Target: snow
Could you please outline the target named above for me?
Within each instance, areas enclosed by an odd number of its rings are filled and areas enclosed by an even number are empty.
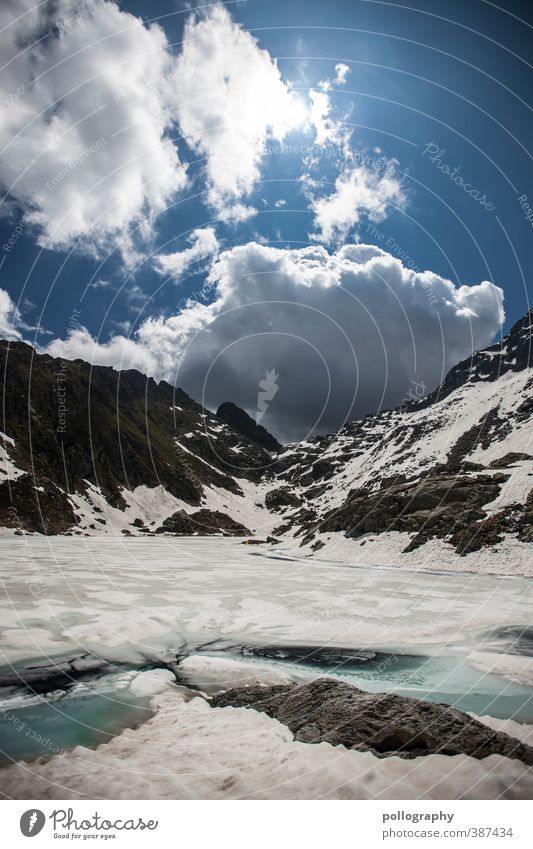
[[[218,690],[225,690],[236,687],[259,685],[266,685],[287,684],[295,681],[295,675],[270,665],[258,663],[249,664],[233,660],[195,655],[191,655],[179,664],[178,672],[180,679],[199,687],[203,690],[214,688]]]
[[[167,689],[167,687],[175,681],[175,677],[171,671],[160,669],[156,669],[143,672],[134,677],[130,684],[130,690],[137,696],[152,696]]]
[[[501,654],[490,652],[474,651],[469,656],[469,663],[476,668],[485,673],[491,673],[502,674],[510,681],[527,684],[533,687],[533,662],[531,657],[518,655]]]
[[[530,492],[533,491],[533,460],[526,460],[524,461],[519,461],[512,466],[502,470],[505,474],[509,475],[509,479],[501,485],[501,491],[495,500],[484,506],[484,508],[489,515],[496,513],[504,507],[513,504],[525,504],[527,498]],[[509,447],[509,451],[514,450]]]
[[[79,746],[70,752],[30,763],[19,763],[0,770],[0,782],[9,797],[19,799],[192,799],[530,799],[533,791],[532,771],[518,761],[494,755],[480,761],[463,755],[454,756],[434,755],[408,760],[395,757],[377,758],[371,754],[322,743],[315,745],[297,742],[288,728],[263,714],[244,708],[212,708],[201,698],[170,688],[152,701],[156,715],[136,730],[128,730],[93,751]]]
[[[312,745],[296,742],[287,727],[255,711],[231,708],[211,709],[194,688],[210,693],[233,686],[285,683],[316,675],[315,670],[292,664],[220,656],[225,647],[244,645],[323,645],[452,657],[480,670],[476,688],[482,688],[488,673],[500,675],[503,694],[524,692],[515,681],[533,684],[530,658],[503,654],[495,637],[488,651],[482,645],[496,629],[510,626],[519,629],[529,626],[533,586],[525,580],[477,575],[367,568],[266,556],[233,540],[172,539],[44,538],[5,539],[0,554],[5,593],[0,601],[1,630],[0,648],[4,663],[90,653],[111,661],[146,663],[147,658],[163,664],[180,654],[179,687],[168,669],[123,673],[118,684],[137,697],[151,697],[155,715],[135,730],[126,730],[95,750],[79,747],[50,759],[12,765],[0,771],[0,786],[12,798],[297,798],[532,798],[533,776],[521,763],[494,755],[480,762],[465,756],[432,756],[410,760],[383,758],[326,744]],[[532,727],[488,717],[482,720],[517,737],[531,739]],[[78,684],[80,699],[86,685]]]
[[[458,653],[462,656],[478,651],[481,635],[506,626],[521,628],[530,626],[533,585],[528,580],[495,576],[355,567],[332,562],[276,559],[231,539],[173,538],[83,538],[5,537],[0,552],[4,593],[0,601],[0,618],[3,624],[0,647],[5,664],[23,659],[89,652],[113,660],[166,656],[170,647],[187,655],[206,643],[303,645],[339,646],[413,654]],[[501,655],[502,675],[513,656]],[[493,659],[500,657],[496,646]]]
[[[243,496],[215,486],[204,486],[200,504],[192,505],[172,495],[161,485],[155,487],[139,486],[132,490],[121,488],[120,492],[126,504],[125,510],[110,506],[100,488],[85,480],[86,492],[67,495],[80,521],[73,531],[90,537],[105,536],[117,536],[126,528],[132,536],[144,536],[143,532],[131,524],[139,517],[152,532],[159,528],[165,519],[180,510],[190,514],[202,508],[224,512],[233,519],[263,535],[268,535],[279,521],[279,517],[269,513],[264,507],[265,492],[271,487],[254,484],[245,479],[236,479]]]
[[[524,398],[530,395],[527,385],[530,371],[508,372],[495,382],[474,382],[461,387],[450,396],[427,408],[406,412],[397,410],[383,413],[359,423],[362,435],[354,438],[350,424],[336,434],[331,444],[319,454],[321,459],[337,460],[340,449],[351,448],[358,454],[340,468],[344,479],[333,478],[334,486],[312,503],[322,511],[340,506],[352,487],[373,486],[379,477],[403,474],[408,477],[415,476],[423,469],[440,462],[445,462],[449,451],[463,433],[478,424],[483,415],[491,409],[499,406],[499,416],[514,426],[513,414]],[[521,428],[518,423],[504,439],[494,441],[486,452],[479,446],[465,459],[486,464],[510,451],[527,452],[533,441],[533,434]],[[405,429],[400,441],[391,438],[392,431],[400,427]],[[409,446],[409,441],[414,428],[421,428],[421,435]],[[291,455],[299,446],[290,446],[283,456]]]
[[[151,488],[144,485],[139,486],[132,490],[121,488],[121,494],[127,506],[124,510],[113,507],[108,503],[100,489],[89,481],[85,481],[86,493],[73,493],[68,496],[80,521],[76,528],[86,536],[119,535],[122,529],[128,529],[133,535],[142,533],[131,525],[137,517],[153,530],[161,524],[167,517],[180,510],[191,512],[196,508],[170,494],[162,485]]]
[[[511,719],[503,720],[488,716],[476,717],[476,719],[494,730],[505,733],[529,746],[533,746],[533,726],[524,724],[517,723]]]
[[[529,423],[516,418],[516,410],[531,394],[529,369],[518,372],[507,372],[496,381],[467,383],[438,403],[424,409],[389,411],[343,427],[324,450],[312,444],[289,446],[283,457],[300,456],[299,467],[303,470],[318,458],[337,463],[342,451],[350,450],[353,456],[337,467],[334,477],[328,481],[326,491],[308,503],[321,515],[343,504],[350,490],[355,487],[376,488],[381,478],[404,475],[414,481],[426,470],[437,463],[445,463],[449,452],[460,436],[479,424],[485,414],[496,408],[506,427],[504,432],[492,437],[487,449],[479,443],[464,459],[486,466],[510,452],[533,453],[533,433]],[[393,532],[366,535],[356,539],[347,539],[343,533],[317,533],[311,543],[301,546],[302,536],[289,531],[275,550],[287,556],[306,557],[314,561],[333,560],[353,565],[371,565],[397,568],[533,576],[533,562],[530,545],[510,535],[497,545],[460,557],[450,544],[441,539],[433,539],[413,552],[403,553],[413,534]],[[489,516],[512,504],[524,504],[533,487],[533,460],[523,460],[506,469],[485,469],[483,473],[494,474],[501,472],[509,476],[496,499],[484,508]],[[305,501],[305,486],[293,489]],[[325,546],[314,552],[312,546],[318,540]],[[310,459],[301,461],[309,449]]]
[[[343,533],[317,533],[313,542],[301,547],[301,537],[285,539],[273,550],[288,557],[306,557],[314,563],[325,561],[335,561],[349,565],[388,567],[400,570],[423,570],[439,572],[450,572],[525,577],[533,577],[533,562],[531,545],[509,535],[495,546],[459,556],[452,545],[441,539],[434,538],[413,551],[404,553],[405,548],[411,540],[411,534],[393,531],[365,535],[356,539],[347,538]],[[324,547],[314,553],[310,546],[318,540],[324,541]],[[494,501],[491,506],[492,512],[497,512],[493,505]]]
[[[6,448],[6,443],[15,448],[15,440],[4,433],[0,431],[0,438],[4,444],[0,445],[0,484],[7,480],[8,481],[12,481],[25,474],[25,471],[18,468],[12,460]]]
[[[271,513],[264,508],[265,495],[272,487],[271,483],[267,484],[256,484],[244,479],[236,478],[236,482],[244,495],[239,495],[215,486],[204,486],[201,506],[207,509],[226,513],[260,537],[269,536],[280,520],[279,515]]]

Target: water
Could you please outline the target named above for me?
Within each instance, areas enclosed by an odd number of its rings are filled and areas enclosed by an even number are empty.
[[[533,723],[533,687],[486,673],[482,675],[464,659],[456,655],[408,656],[390,654],[360,663],[321,663],[305,662],[304,667],[317,675],[324,674],[333,675],[368,692],[391,692],[405,696],[449,704],[460,709],[481,716],[487,715],[502,719],[513,718],[516,722]],[[295,672],[301,671],[302,661],[294,663],[288,657],[286,661],[273,658],[272,663],[283,668],[292,667]]]
[[[3,700],[0,709],[0,762],[7,763],[17,760],[30,760],[36,757],[48,757],[78,745],[92,747],[107,742],[126,727],[133,728],[145,721],[153,714],[147,697],[139,697],[124,687],[124,675],[110,675],[98,682],[78,685],[72,689],[54,691],[37,696],[33,695],[24,696],[19,692]]]
[[[150,716],[149,697],[137,694],[132,684],[139,671],[164,666],[197,651],[283,666],[313,674],[335,674],[369,691],[388,691],[445,702],[478,714],[533,723],[533,679],[530,618],[533,584],[525,579],[453,573],[442,574],[368,568],[259,556],[235,540],[167,539],[135,539],[3,538],[0,547],[0,573],[2,577],[0,659],[7,676],[0,690],[0,746],[4,760],[46,756],[76,745],[95,746],[122,730],[137,725]],[[36,676],[27,667],[50,667],[54,662],[88,655],[98,662],[81,665],[77,674]],[[17,668],[26,682],[8,677]]]

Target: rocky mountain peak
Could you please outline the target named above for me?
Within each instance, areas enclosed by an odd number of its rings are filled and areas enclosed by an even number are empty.
[[[532,340],[533,322],[533,308],[518,321],[514,325],[501,341],[481,350],[475,352],[469,357],[461,361],[450,370],[442,384],[425,398],[415,404],[420,409],[442,400],[464,384],[482,381],[493,382],[508,372],[519,372],[533,365],[533,344]]]
[[[278,452],[282,450],[283,446],[262,426],[256,423],[252,417],[244,410],[236,405],[232,402],[225,402],[219,406],[216,413],[216,417],[229,426],[235,431],[241,434],[251,441],[259,445],[270,452]]]

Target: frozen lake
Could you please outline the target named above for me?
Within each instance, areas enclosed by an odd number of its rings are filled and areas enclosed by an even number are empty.
[[[148,694],[131,684],[141,671],[170,664],[192,653],[243,659],[250,663],[271,664],[307,674],[336,674],[368,690],[387,690],[448,702],[476,713],[533,722],[532,604],[533,583],[525,579],[474,574],[413,572],[266,556],[261,549],[226,539],[125,539],[4,537],[0,542],[1,596],[0,673],[0,746],[7,760],[50,753],[50,746],[95,745],[126,726],[140,723],[148,714]],[[63,676],[42,677],[27,667],[46,667],[62,661],[73,663]]]

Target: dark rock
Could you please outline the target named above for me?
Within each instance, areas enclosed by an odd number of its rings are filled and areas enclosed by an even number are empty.
[[[501,732],[496,732],[461,711],[447,705],[423,701],[392,694],[368,693],[350,685],[330,678],[318,678],[306,684],[240,688],[232,689],[214,696],[210,702],[213,707],[247,707],[263,712],[287,726],[298,741],[309,743],[325,742],[363,751],[370,751],[379,757],[394,756],[409,758],[436,753],[448,755],[464,754],[480,759],[496,754],[520,760],[526,764],[533,765],[533,749]]]
[[[447,462],[450,471],[457,471],[461,469],[468,471],[464,458],[478,447],[486,449],[496,440],[504,438],[511,430],[510,423],[499,416],[499,405],[490,410],[480,419],[478,423],[463,433],[452,447],[448,453]]]
[[[330,459],[320,459],[312,465],[312,479],[315,481],[322,479],[326,480],[332,477],[334,473],[335,465]]]
[[[190,518],[200,534],[203,528],[205,533],[217,533],[221,531],[226,535],[235,536],[245,536],[251,533],[249,529],[226,514],[222,512],[209,510],[205,508],[190,514]]]
[[[294,527],[291,521],[275,527],[273,531],[274,536],[279,537],[283,536],[290,531]]]
[[[262,426],[258,424],[241,408],[231,402],[226,402],[220,405],[216,413],[217,418],[229,425],[235,431],[242,434],[251,441],[256,443],[268,451],[277,453],[283,450],[283,446]]]
[[[533,506],[530,493],[525,505],[517,504],[509,505],[491,516],[480,520],[467,522],[452,535],[450,542],[456,546],[456,551],[462,556],[485,547],[493,546],[503,541],[507,534],[516,534],[519,540],[525,542],[533,542]]]
[[[3,375],[2,386],[3,429],[16,443],[6,443],[6,450],[16,466],[29,474],[18,479],[0,493],[0,525],[13,525],[13,515],[20,529],[50,534],[67,532],[77,522],[66,493],[87,494],[87,482],[98,487],[109,504],[121,510],[127,506],[121,491],[142,485],[149,487],[164,486],[167,491],[192,506],[200,505],[204,485],[216,486],[237,494],[243,493],[235,478],[260,479],[271,462],[271,455],[264,448],[227,426],[222,428],[218,419],[184,392],[163,381],[159,383],[134,370],[121,371],[76,360],[67,362],[37,352],[24,342],[0,342],[0,369]],[[64,389],[67,410],[66,419],[58,419],[58,388]]]
[[[533,415],[533,397],[529,397],[524,400],[518,407],[516,411],[516,417],[517,421],[521,422],[526,421]]]
[[[518,462],[526,460],[533,460],[532,456],[526,453],[512,452],[508,452],[507,454],[494,460],[489,463],[489,468],[506,468]]]
[[[321,484],[316,486],[311,487],[306,490],[305,495],[308,500],[312,500],[319,497],[325,493],[331,486],[327,484]]]
[[[65,493],[48,478],[42,478],[37,481],[31,474],[24,474],[14,480],[4,481],[0,486],[0,525],[49,535],[62,534],[76,526],[78,520]]]
[[[155,533],[169,533],[183,535],[210,535],[222,533],[228,536],[245,536],[250,534],[250,530],[223,512],[202,509],[189,514],[182,510],[178,511],[166,519]]]
[[[188,514],[184,510],[180,510],[165,519],[161,526],[154,532],[158,534],[167,533],[190,535],[196,533]]]
[[[443,383],[434,391],[421,401],[416,403],[417,409],[425,408],[446,398],[455,390],[467,382],[494,381],[509,371],[516,372],[523,370],[531,366],[533,362],[533,351],[531,343],[531,334],[533,323],[533,308],[514,325],[503,340],[483,350],[475,352],[469,357],[460,362],[449,371]]]
[[[299,497],[288,487],[282,487],[268,492],[265,497],[265,505],[268,510],[276,511],[282,508],[298,506],[301,503]]]
[[[357,538],[366,534],[390,531],[416,533],[406,550],[412,550],[435,536],[445,538],[468,525],[485,517],[481,507],[495,499],[506,476],[498,473],[492,475],[440,474],[424,477],[417,481],[384,485],[377,491],[362,489],[352,490],[341,507],[328,513],[315,529],[324,532],[345,530],[347,537]]]
[[[311,532],[311,533],[306,534],[303,538],[300,543],[300,547],[302,547],[308,544],[314,540],[315,538],[315,533]]]

